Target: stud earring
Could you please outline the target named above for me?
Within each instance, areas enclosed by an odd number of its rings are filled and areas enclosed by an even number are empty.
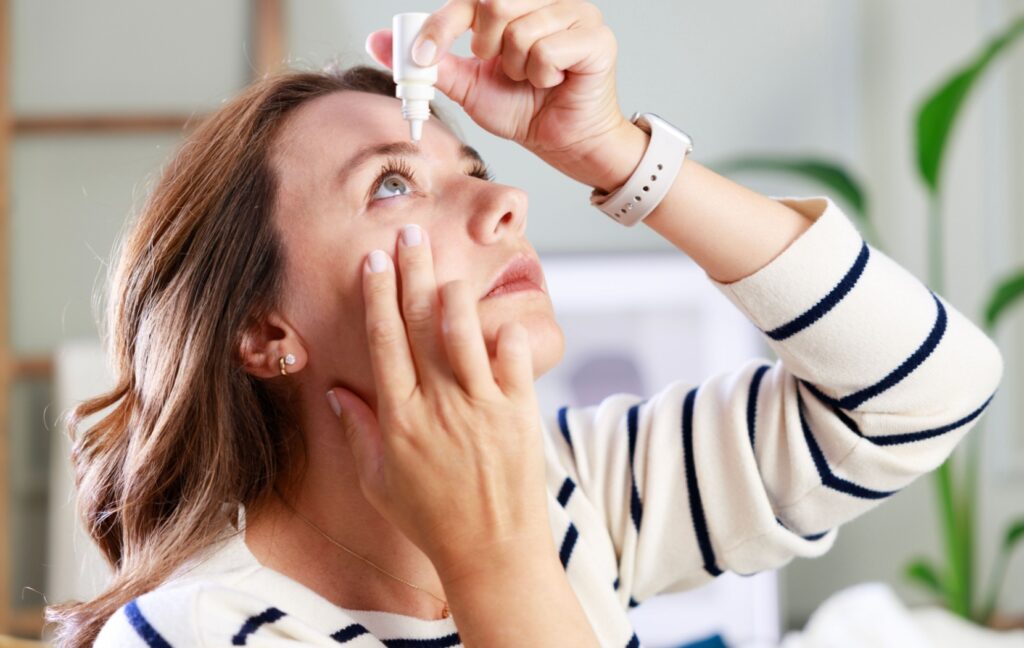
[[[296,360],[295,356],[289,352],[286,356],[279,357],[279,363],[281,375],[289,375],[284,365],[291,365],[295,364]]]

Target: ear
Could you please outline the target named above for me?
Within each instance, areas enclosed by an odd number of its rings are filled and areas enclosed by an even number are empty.
[[[303,343],[296,330],[283,318],[277,312],[273,312],[262,321],[245,332],[240,344],[239,353],[244,368],[248,373],[261,378],[272,378],[281,376],[280,358],[291,354],[296,361],[292,364],[286,364],[285,368],[290,375],[300,371],[308,361],[308,355]]]

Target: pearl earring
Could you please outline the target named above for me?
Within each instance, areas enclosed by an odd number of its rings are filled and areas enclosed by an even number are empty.
[[[281,375],[289,375],[284,365],[294,365],[296,361],[295,355],[289,353],[285,356],[279,357],[279,363]]]

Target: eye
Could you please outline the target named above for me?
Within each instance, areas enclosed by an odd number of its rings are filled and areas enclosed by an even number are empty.
[[[410,191],[409,184],[406,180],[396,173],[391,173],[382,177],[380,184],[374,192],[374,200],[389,198],[401,195]]]
[[[404,161],[388,160],[382,167],[380,172],[374,182],[371,191],[371,200],[384,199],[410,192],[409,184],[413,182],[413,172]],[[396,193],[380,195],[381,190]]]

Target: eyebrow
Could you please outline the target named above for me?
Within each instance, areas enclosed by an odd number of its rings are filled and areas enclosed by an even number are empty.
[[[422,157],[423,153],[419,145],[408,141],[398,141],[367,146],[358,150],[342,167],[342,174],[352,174],[369,161],[375,158],[399,155],[413,157]],[[482,164],[483,160],[479,153],[472,147],[466,144],[460,144],[460,158],[472,160]]]

